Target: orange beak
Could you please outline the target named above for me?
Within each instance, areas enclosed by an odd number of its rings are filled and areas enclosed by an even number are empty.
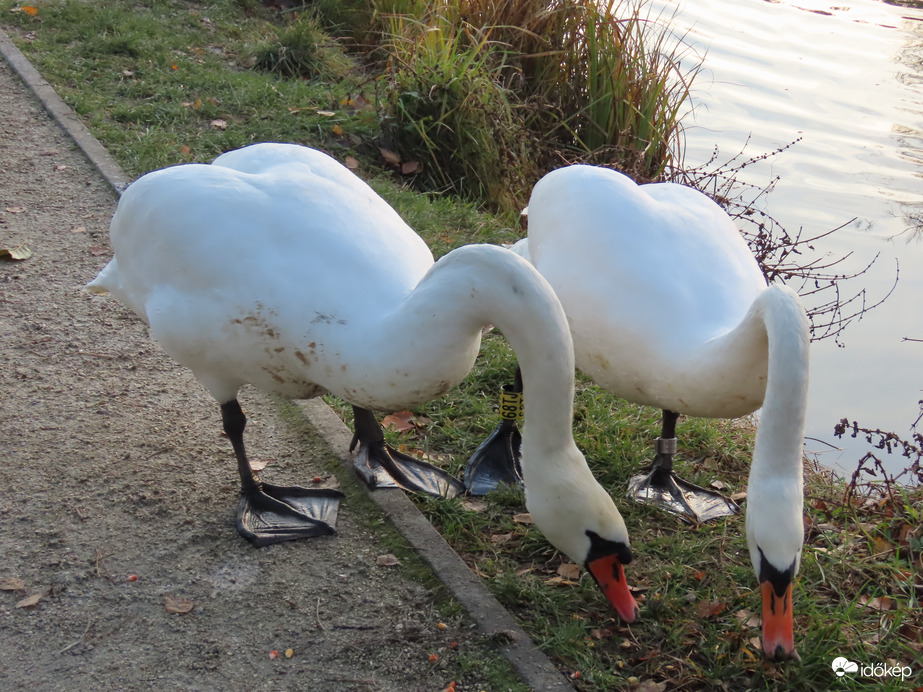
[[[777,594],[769,580],[761,583],[762,597],[762,628],[763,634],[762,641],[765,654],[770,659],[778,659],[790,657],[799,658],[794,649],[792,595],[793,585],[788,583],[783,594]]]
[[[629,590],[622,565],[614,553],[587,562],[586,566],[607,598],[625,622],[632,623],[638,618],[639,608],[634,598]]]

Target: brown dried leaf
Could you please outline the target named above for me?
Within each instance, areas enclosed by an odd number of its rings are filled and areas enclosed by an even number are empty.
[[[227,122],[222,119],[216,119],[211,121],[211,125],[214,129],[221,130],[226,130],[228,126]]]
[[[18,261],[25,260],[32,256],[33,252],[25,244],[21,244],[13,249],[5,248],[0,248],[0,259],[5,259],[7,258]]]
[[[262,460],[256,459],[250,461],[250,466],[253,471],[262,471],[267,467],[269,463],[267,460]]]
[[[399,559],[395,555],[391,554],[381,554],[376,559],[376,564],[379,566],[395,566],[400,564]]]
[[[347,168],[351,170],[356,170],[359,168],[359,164],[358,160],[351,156],[345,156],[344,163]]]
[[[482,512],[486,510],[488,506],[486,502],[480,500],[470,499],[464,499],[460,502],[463,508],[469,511],[478,512]]]
[[[383,148],[378,149],[385,161],[391,165],[396,166],[400,165],[401,161],[400,156],[396,153],[390,150]]]
[[[761,619],[760,615],[745,609],[742,609],[734,613],[734,616],[742,626],[750,629],[760,627],[761,623]]]
[[[860,604],[873,610],[884,611],[896,610],[898,608],[898,604],[895,600],[888,596],[875,597],[870,599],[862,595],[859,600]]]
[[[493,534],[489,537],[491,542],[498,545],[507,543],[512,539],[513,535],[512,533],[506,533],[504,534]]]
[[[707,618],[715,616],[723,612],[727,609],[727,605],[725,603],[718,601],[706,602],[708,601],[701,601],[696,606],[697,615],[702,618]]]
[[[88,230],[85,227],[81,226],[77,226],[70,229],[70,232],[76,234],[80,233],[84,233]]]
[[[109,253],[109,249],[105,247],[101,246],[95,246],[90,248],[90,254],[94,256],[101,256],[105,255]]]
[[[530,513],[518,513],[520,514],[515,514],[512,518],[514,522],[524,524],[534,524],[533,520]]]
[[[381,422],[382,427],[387,428],[391,428],[399,432],[408,432],[414,430],[417,426],[414,420],[414,415],[410,410],[405,410],[390,414],[384,417]]]
[[[414,161],[412,162],[406,162],[401,165],[401,173],[404,175],[409,175],[416,172],[421,168],[419,162]]]
[[[871,549],[873,554],[878,555],[890,552],[895,547],[889,541],[879,536],[875,536],[872,540],[872,544]]]
[[[667,682],[656,682],[652,680],[644,680],[635,687],[633,688],[634,692],[664,692],[667,687]]]
[[[319,110],[318,109],[317,114],[326,117],[332,117],[336,115],[336,113],[332,111],[323,110]]]
[[[581,567],[579,565],[572,563],[566,563],[559,566],[557,570],[557,574],[565,579],[572,580],[579,580],[581,571]]]
[[[25,582],[21,579],[14,577],[8,577],[0,581],[0,590],[5,591],[24,591],[26,587]]]
[[[177,597],[167,594],[165,598],[164,606],[167,613],[176,614],[187,614],[194,609],[194,603],[189,599],[182,597]]]
[[[43,591],[31,595],[17,602],[15,606],[17,608],[29,608],[37,606],[43,597],[47,595],[48,591]]]

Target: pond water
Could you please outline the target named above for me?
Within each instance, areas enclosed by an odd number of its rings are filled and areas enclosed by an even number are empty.
[[[848,296],[864,287],[871,302],[889,293],[899,261],[900,277],[892,296],[842,333],[839,345],[830,339],[813,344],[807,447],[826,465],[851,473],[868,444],[833,437],[833,425],[842,417],[909,437],[910,427],[919,415],[918,401],[923,398],[923,343],[904,339],[923,339],[923,2],[894,4],[870,0],[699,0],[680,2],[660,0],[653,6],[668,15],[677,12],[671,23],[703,60],[703,68],[693,84],[694,112],[685,119],[685,164],[694,165],[709,161],[717,144],[721,163],[744,149],[748,156],[770,152],[800,138],[791,148],[744,170],[739,177],[760,187],[779,175],[777,187],[758,204],[792,234],[800,228],[807,238],[846,224],[845,228],[818,242],[816,249],[833,257],[854,253],[838,270],[859,271],[879,252],[879,258],[868,272],[842,286]],[[900,457],[887,461],[892,472],[904,467]]]

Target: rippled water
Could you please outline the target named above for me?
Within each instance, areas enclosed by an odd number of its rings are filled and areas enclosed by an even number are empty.
[[[879,252],[879,259],[868,273],[843,287],[850,295],[865,287],[872,301],[886,294],[894,280],[896,261],[900,263],[900,278],[892,297],[842,334],[843,348],[831,341],[816,342],[812,350],[812,376],[808,422],[809,450],[821,452],[822,463],[850,471],[867,446],[833,438],[833,424],[844,417],[907,436],[919,412],[917,401],[923,398],[923,344],[904,339],[923,339],[923,27],[923,3],[903,6],[870,0],[827,2],[820,0],[698,0],[678,3],[662,0],[654,6],[668,15],[677,12],[671,23],[703,59],[704,68],[694,82],[694,111],[686,120],[685,164],[694,165],[710,160],[717,144],[722,162],[745,148],[747,156],[770,152],[800,138],[793,147],[743,171],[742,179],[761,186],[777,175],[781,181],[760,206],[792,233],[802,227],[807,238],[848,223],[847,227],[817,244],[833,257],[853,252],[841,269],[859,271]],[[900,458],[888,463],[891,470],[903,467]],[[832,452],[825,443],[842,448]]]

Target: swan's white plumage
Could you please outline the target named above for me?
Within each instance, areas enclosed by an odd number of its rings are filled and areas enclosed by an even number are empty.
[[[759,549],[779,571],[799,564],[803,537],[802,510],[803,501],[802,452],[807,399],[809,324],[795,292],[783,286],[768,287],[754,257],[728,215],[706,195],[685,186],[667,183],[639,186],[621,173],[596,167],[578,165],[552,171],[535,185],[528,208],[528,238],[513,249],[532,262],[551,284],[563,304],[573,335],[577,366],[605,388],[630,401],[695,416],[732,418],[751,413],[762,406],[748,487],[747,534],[755,571],[760,575]]]
[[[562,307],[545,280],[525,260],[504,249],[483,245],[458,248],[435,263],[424,243],[376,193],[339,163],[317,151],[292,145],[262,144],[223,154],[212,165],[190,164],[157,171],[140,178],[124,193],[110,228],[115,257],[88,287],[92,292],[111,292],[150,324],[152,334],[175,360],[188,367],[220,403],[230,400],[245,382],[290,398],[308,398],[326,390],[362,408],[393,410],[431,400],[462,380],[474,363],[483,324],[497,324],[520,359],[528,392],[523,443],[523,469],[530,508],[535,508],[536,523],[559,549],[582,564],[588,548],[587,528],[610,540],[628,544],[626,527],[611,499],[594,480],[572,439],[573,348]],[[575,492],[563,498],[545,478],[568,475]],[[571,530],[562,531],[555,519],[567,515]]]

